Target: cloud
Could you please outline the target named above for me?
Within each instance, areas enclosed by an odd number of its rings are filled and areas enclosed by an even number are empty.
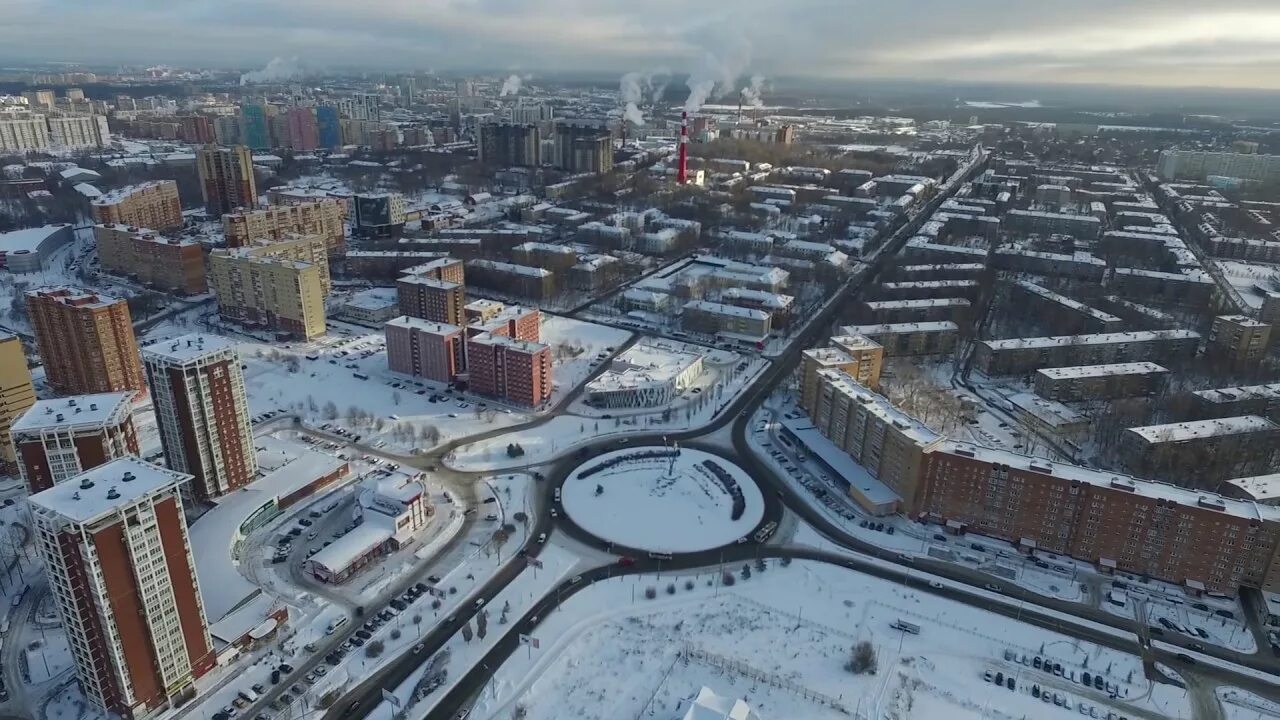
[[[1011,3],[1006,0],[794,0],[781,6],[774,0],[538,0],[373,0],[354,4],[344,0],[110,0],[0,0],[0,60],[157,64],[262,68],[274,57],[295,57],[310,67],[350,67],[376,69],[528,68],[537,71],[587,70],[622,73],[661,65],[699,76],[691,94],[723,92],[725,76],[741,74],[909,78],[1132,82],[1164,85],[1212,80],[1216,83],[1280,88],[1280,11],[1273,0],[1126,0],[1075,0],[1070,3]],[[742,45],[710,46],[706,36],[730,30]]]

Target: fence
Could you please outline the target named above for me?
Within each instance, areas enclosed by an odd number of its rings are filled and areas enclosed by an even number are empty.
[[[782,676],[757,669],[743,662],[705,651],[686,642],[679,651],[678,659],[686,665],[696,661],[709,666],[719,671],[733,673],[754,681],[789,692],[804,699],[821,704],[849,716],[854,716],[853,712],[837,699],[810,689]]]

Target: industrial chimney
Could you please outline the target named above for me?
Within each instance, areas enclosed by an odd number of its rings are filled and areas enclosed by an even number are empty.
[[[688,114],[686,110],[682,115],[678,153],[678,169],[677,182],[682,185],[688,182],[687,168],[688,158]]]

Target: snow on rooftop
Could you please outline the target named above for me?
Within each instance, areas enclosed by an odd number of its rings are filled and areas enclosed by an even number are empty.
[[[65,224],[57,224],[23,229],[0,233],[0,251],[11,253],[20,252],[36,252],[42,243],[56,233],[69,226]]]
[[[740,307],[731,305],[700,300],[688,301],[683,307],[685,311],[694,310],[720,315],[749,318],[763,321],[769,318],[769,314],[761,310]]]
[[[409,316],[399,316],[387,322],[384,327],[389,326],[406,329],[411,329],[437,335],[451,334],[461,332],[462,328],[458,326],[446,323],[437,322]]]
[[[133,392],[95,394],[39,400],[25,413],[14,421],[11,428],[12,432],[34,432],[59,427],[71,428],[100,426],[121,419],[121,415],[131,413]]]
[[[867,307],[873,310],[886,309],[904,309],[946,307],[961,307],[970,306],[971,302],[964,298],[929,298],[925,299],[915,299],[884,301],[869,301],[865,303]]]
[[[588,392],[597,392],[662,385],[669,383],[692,366],[702,360],[702,355],[690,352],[683,352],[659,346],[651,342],[646,341],[638,343],[615,357],[609,369],[590,382],[586,388]]]
[[[1141,375],[1153,373],[1168,373],[1167,369],[1157,364],[1149,362],[1121,363],[1078,366],[1047,368],[1038,369],[1038,373],[1056,380],[1078,378],[1101,377],[1127,375]]]
[[[1040,348],[1073,345],[1138,343],[1162,340],[1199,340],[1200,334],[1189,330],[1176,329],[1172,330],[1138,331],[1060,336],[1055,336],[985,340],[979,342],[994,350],[1007,350],[1023,348]]]
[[[682,701],[681,707],[688,702],[687,710],[680,716],[680,720],[760,720],[760,716],[751,709],[744,700],[737,698],[731,698],[719,695],[710,689],[704,686],[699,691],[696,696],[689,700]]]
[[[868,469],[858,463],[847,453],[834,444],[817,429],[808,418],[803,415],[793,419],[784,417],[780,419],[781,424],[816,456],[871,505],[877,507],[889,507],[901,502],[902,498],[887,485],[873,476]]]
[[[76,523],[89,523],[107,516],[115,509],[127,506],[156,493],[175,488],[191,479],[190,475],[173,471],[146,462],[134,456],[127,456],[106,463],[29,497],[28,501],[35,506],[51,512]]]
[[[932,321],[927,322],[893,323],[865,325],[851,325],[842,327],[841,332],[845,335],[864,335],[870,337],[874,337],[878,335],[903,334],[922,332],[941,332],[958,331],[958,325],[952,321]]]
[[[397,292],[392,288],[372,288],[356,292],[344,305],[348,308],[371,310],[381,310],[398,305]]]
[[[1275,504],[1280,501],[1280,473],[1232,479],[1229,483],[1245,493],[1254,501],[1269,504]]]
[[[1254,415],[1241,416],[1128,428],[1127,432],[1136,434],[1148,443],[1180,442],[1190,440],[1253,433],[1280,431],[1280,426],[1263,417]]]
[[[366,555],[393,537],[395,533],[394,520],[378,513],[366,513],[365,520],[345,535],[332,541],[333,542],[311,558],[311,563],[323,567],[336,574],[345,570],[358,559]]]
[[[1280,398],[1280,384],[1269,384],[1265,385],[1241,386],[1194,391],[1193,394],[1209,402],[1216,403],[1226,403],[1254,399],[1263,399],[1270,400]]]
[[[166,182],[174,182],[172,181],[148,181],[138,184],[125,186],[120,188],[113,189],[108,192],[102,194],[97,200],[93,201],[92,205],[103,206],[117,204],[135,193],[147,190],[161,185]]]
[[[156,359],[175,364],[183,364],[213,355],[223,353],[229,350],[235,353],[235,342],[223,336],[201,333],[192,333],[169,340],[162,340],[142,347],[144,357]]]
[[[838,369],[820,369],[818,372],[834,390],[852,398],[862,406],[866,411],[875,415],[896,428],[905,436],[921,445],[927,445],[936,441],[941,437],[925,424],[898,408],[886,398],[859,383],[847,373]]]
[[[1086,417],[1060,402],[1047,399],[1033,393],[1018,393],[1007,397],[1010,403],[1053,428],[1059,429],[1069,425],[1086,422]]]

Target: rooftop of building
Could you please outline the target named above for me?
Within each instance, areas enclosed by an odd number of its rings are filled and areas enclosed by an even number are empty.
[[[1265,432],[1280,432],[1280,426],[1263,417],[1254,415],[1241,416],[1128,428],[1127,432],[1132,433],[1149,443],[1164,443]]]
[[[891,323],[862,325],[851,325],[842,327],[841,332],[846,335],[865,335],[869,336],[895,334],[907,334],[921,332],[939,332],[958,331],[959,327],[954,321],[934,321],[928,322]]]
[[[1215,323],[1220,320],[1224,322],[1248,328],[1268,328],[1272,326],[1268,323],[1262,322],[1253,318],[1243,315],[1223,315],[1215,317]]]
[[[923,446],[935,442],[942,437],[922,422],[894,406],[888,399],[857,382],[847,373],[838,369],[820,369],[819,373],[824,379],[824,383],[829,385],[841,393],[853,399],[870,412],[893,426],[906,437]]]
[[[1210,493],[1159,482],[1143,480],[1119,473],[1053,462],[1045,459],[953,440],[946,440],[925,451],[929,453],[949,453],[991,464],[1085,483],[1103,488],[1117,490],[1142,497],[1170,501],[1186,506],[1215,510],[1246,519],[1262,519],[1280,522],[1280,508],[1271,508],[1251,501],[1235,500]]]
[[[467,261],[466,266],[476,268],[485,268],[496,271],[511,274],[542,278],[552,275],[550,271],[540,268],[497,261],[477,259]]]
[[[1032,416],[1046,425],[1055,429],[1063,429],[1069,426],[1087,422],[1086,417],[1060,402],[1043,398],[1033,393],[1017,393],[1007,398],[1015,407]]]
[[[780,419],[782,425],[824,463],[836,472],[838,476],[874,505],[886,505],[901,501],[901,497],[888,486],[876,478],[866,469],[822,434],[813,424],[808,417],[803,414],[793,419],[784,417]]]
[[[200,246],[199,240],[191,238],[175,238],[167,236],[155,230],[122,224],[100,224],[95,227],[129,234],[133,238],[143,241],[166,245],[185,246]]]
[[[80,474],[64,482],[30,496],[27,501],[35,507],[49,511],[75,523],[89,523],[105,517],[117,509],[126,507],[154,494],[173,489],[190,480],[191,476],[148,463],[133,455],[116,459]]]
[[[762,321],[769,319],[769,314],[761,310],[701,300],[693,300],[686,303],[683,307],[685,311],[694,310],[719,315],[746,318]]]
[[[384,327],[393,327],[414,330],[435,335],[450,335],[462,332],[462,327],[446,323],[436,322],[414,317],[402,315],[387,321]]]
[[[967,298],[927,298],[925,299],[914,299],[879,301],[869,301],[865,303],[869,308],[876,309],[911,308],[945,307],[960,306],[968,306],[972,304]]]
[[[1057,347],[1075,345],[1132,343],[1162,340],[1199,340],[1200,335],[1194,331],[1179,329],[1170,330],[1138,331],[1060,336],[1052,336],[979,341],[979,345],[985,345],[993,350],[1007,350],[1011,349]]]
[[[950,279],[944,280],[904,281],[882,283],[882,288],[888,290],[903,289],[901,290],[912,289],[945,288],[949,289],[976,288],[978,284],[974,279]]]
[[[834,367],[855,362],[854,358],[847,353],[842,347],[819,347],[817,348],[807,349],[802,352],[803,357],[823,367]]]
[[[589,392],[601,392],[631,389],[667,384],[703,358],[701,354],[679,351],[649,343],[639,343],[615,357],[608,370],[586,385]]]
[[[96,309],[107,308],[125,301],[120,299],[83,289],[66,286],[49,286],[29,291],[25,294],[29,297],[35,296],[52,299],[60,304],[71,306]]]
[[[1280,473],[1232,479],[1227,482],[1246,494],[1254,501],[1270,504],[1280,501]]]
[[[81,395],[40,400],[13,422],[10,430],[14,433],[34,433],[55,428],[73,428],[102,426],[108,423],[122,420],[131,413],[134,393],[129,392]]]
[[[395,306],[398,302],[396,290],[389,288],[369,288],[355,293],[345,302],[345,307],[355,309],[375,311]]]
[[[441,280],[424,275],[414,274],[401,275],[397,280],[397,284],[416,285],[444,290],[451,290],[463,287],[463,285],[459,283]]]
[[[176,193],[176,184],[171,180],[153,180],[114,189],[104,193],[92,202],[93,205],[103,206],[116,204],[137,193],[157,188],[166,185],[173,185]]]
[[[871,350],[882,348],[882,345],[867,336],[859,334],[843,335],[833,336],[830,340],[831,344],[845,351]]]
[[[486,332],[467,339],[469,344],[501,346],[517,350],[529,354],[534,354],[550,349],[547,345],[537,342],[521,340],[502,335],[496,335]]]
[[[1038,373],[1056,380],[1065,379],[1158,373],[1165,373],[1169,372],[1167,368],[1151,362],[1133,362],[1129,363],[1121,363],[1045,368],[1038,369]]]
[[[0,252],[7,253],[36,252],[41,244],[54,234],[71,226],[64,224],[57,224],[33,228],[29,228],[0,233]]]
[[[774,293],[756,289],[735,287],[731,287],[724,290],[721,296],[722,300],[735,300],[755,301],[771,309],[785,309],[794,306],[795,297],[789,295]]]
[[[143,358],[175,364],[183,364],[214,355],[229,352],[235,352],[236,342],[224,336],[202,333],[192,333],[168,340],[158,341],[142,347]]]
[[[1226,403],[1252,399],[1265,399],[1269,400],[1280,399],[1280,383],[1272,384],[1219,388],[1196,391],[1192,394],[1209,402],[1216,403]]]

